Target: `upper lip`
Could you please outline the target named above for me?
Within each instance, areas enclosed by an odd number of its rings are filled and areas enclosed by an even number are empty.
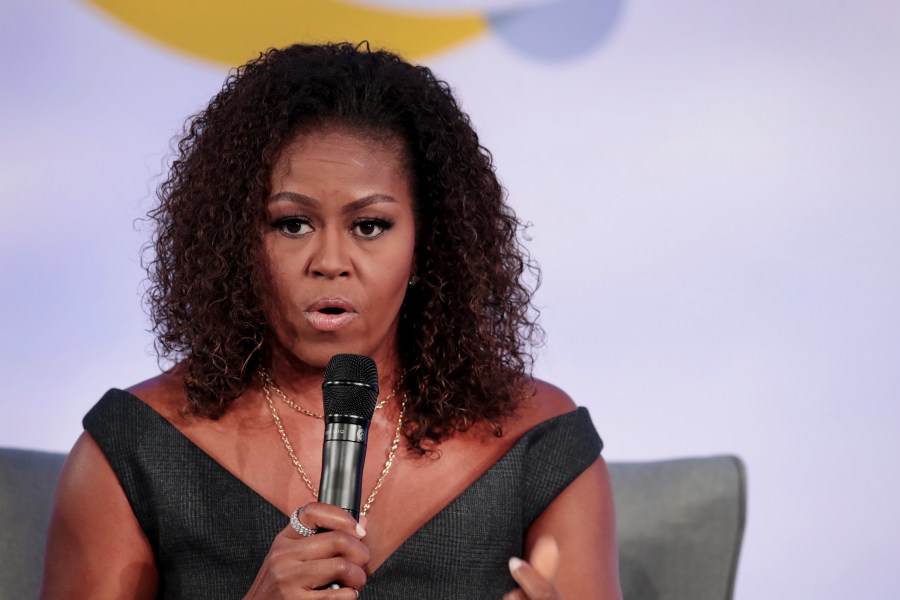
[[[306,312],[320,312],[325,309],[329,308],[336,309],[340,309],[346,312],[356,312],[352,304],[344,298],[336,297],[330,298],[321,298],[315,301],[306,308]]]

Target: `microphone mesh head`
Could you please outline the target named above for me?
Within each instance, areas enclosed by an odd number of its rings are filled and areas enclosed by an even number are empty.
[[[326,368],[323,386],[323,407],[326,415],[352,415],[371,420],[378,395],[378,376],[376,364],[370,357],[352,354],[339,354],[332,357]]]

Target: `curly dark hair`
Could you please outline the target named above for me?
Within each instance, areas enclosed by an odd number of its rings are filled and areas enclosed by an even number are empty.
[[[397,136],[405,145],[412,180],[417,224],[416,248],[418,284],[411,287],[404,302],[407,316],[400,324],[399,342],[409,395],[404,431],[410,448],[422,452],[453,433],[484,420],[501,436],[503,420],[511,415],[530,389],[531,348],[543,338],[531,302],[533,290],[522,276],[531,271],[536,286],[540,274],[519,241],[520,222],[505,202],[505,193],[494,173],[491,153],[481,146],[467,115],[461,111],[448,86],[425,67],[411,65],[392,53],[346,44],[326,44],[272,49],[232,72],[207,108],[188,120],[167,180],[158,189],[159,206],[148,214],[155,227],[148,270],[149,282],[146,298],[161,359],[186,362],[185,388],[190,412],[215,419],[247,388],[260,364],[266,361],[267,320],[263,309],[268,277],[262,255],[260,225],[264,220],[271,168],[284,147],[300,132],[335,125],[365,134]]]

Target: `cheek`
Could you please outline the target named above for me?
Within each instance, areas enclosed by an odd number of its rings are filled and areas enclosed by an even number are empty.
[[[265,280],[261,287],[262,291],[261,303],[270,325],[283,322],[291,304],[291,281],[296,279],[290,275],[289,265],[273,246],[270,242],[265,248],[265,259],[264,274]]]
[[[404,245],[402,249],[396,253],[393,259],[388,261],[378,261],[382,263],[375,265],[377,270],[372,273],[373,281],[379,282],[381,300],[384,310],[397,311],[405,296],[407,289],[412,267],[413,255],[411,250]]]
[[[266,272],[273,292],[277,291],[279,295],[286,293],[290,286],[291,282],[296,282],[302,268],[303,258],[292,245],[272,235],[272,239],[267,240],[265,247]]]

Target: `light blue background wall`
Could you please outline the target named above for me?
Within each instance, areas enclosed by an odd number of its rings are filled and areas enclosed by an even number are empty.
[[[748,465],[750,502],[747,535],[736,587],[738,600],[899,597],[896,500],[900,487],[900,281],[900,5],[894,2],[651,0],[623,3],[596,23],[605,32],[593,44],[562,58],[516,46],[498,31],[425,60],[455,88],[492,152],[515,209],[533,224],[531,249],[543,267],[544,283],[538,297],[549,342],[539,353],[537,374],[558,384],[589,408],[607,444],[607,460],[651,459],[722,453],[738,453]],[[157,372],[140,302],[139,249],[149,234],[136,220],[148,210],[171,138],[187,115],[201,108],[222,83],[226,69],[180,55],[130,31],[80,1],[7,0],[0,14],[0,50],[5,59],[0,90],[0,320],[0,374],[6,390],[0,403],[0,445],[67,450],[80,432],[80,417],[109,386],[125,387]]]

